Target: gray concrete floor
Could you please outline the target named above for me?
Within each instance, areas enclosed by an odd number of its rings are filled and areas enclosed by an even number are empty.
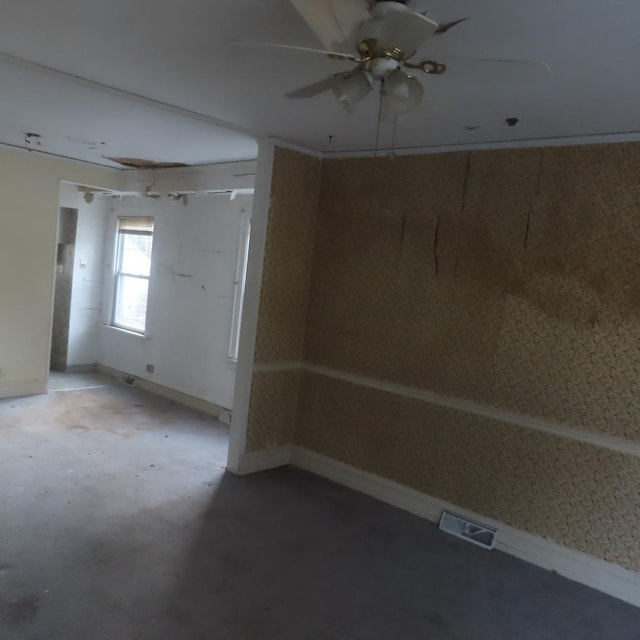
[[[66,391],[93,388],[117,384],[115,379],[99,373],[70,373],[51,371],[49,372],[48,387],[48,391]]]
[[[402,639],[457,640],[640,639],[640,610],[497,552],[487,552],[438,532],[432,524],[305,473],[287,468],[239,479],[225,472],[227,428],[207,417],[131,388],[107,386],[32,398],[0,401],[0,639],[7,640],[208,640],[219,639],[353,640]]]

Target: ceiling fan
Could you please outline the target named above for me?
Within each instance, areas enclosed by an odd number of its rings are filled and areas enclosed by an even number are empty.
[[[341,105],[351,114],[360,101],[379,84],[381,92],[380,119],[389,119],[413,109],[419,105],[423,97],[425,87],[411,72],[420,71],[430,75],[440,75],[448,69],[444,62],[433,60],[411,61],[419,47],[431,37],[444,34],[468,18],[438,24],[417,8],[421,0],[289,0],[327,50],[323,50],[273,43],[235,41],[235,45],[283,48],[327,55],[330,59],[356,63],[356,67],[350,71],[337,73],[327,78],[286,94],[291,99],[310,98],[331,90]],[[534,65],[549,74],[551,69],[546,63],[524,60],[484,60],[483,61],[485,62],[515,65]],[[338,52],[333,49],[349,40],[352,36],[356,37],[356,55]],[[466,59],[478,61],[483,59]]]

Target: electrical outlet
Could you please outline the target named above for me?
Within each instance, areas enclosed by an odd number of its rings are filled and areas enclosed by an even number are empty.
[[[8,373],[6,368],[0,368],[0,380],[5,379],[8,377]]]
[[[146,367],[146,371],[149,373],[154,373],[155,369],[154,365],[152,364],[147,364]]]

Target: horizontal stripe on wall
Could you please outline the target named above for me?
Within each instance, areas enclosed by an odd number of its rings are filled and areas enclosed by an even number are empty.
[[[496,420],[513,425],[542,432],[596,446],[632,456],[640,457],[640,444],[613,436],[588,431],[509,411],[468,400],[442,395],[430,391],[410,387],[303,362],[256,362],[253,371],[263,373],[299,370],[392,394],[425,402]]]

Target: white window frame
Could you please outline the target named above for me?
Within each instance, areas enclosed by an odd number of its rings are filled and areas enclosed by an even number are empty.
[[[237,362],[238,358],[242,315],[246,284],[246,280],[249,252],[251,229],[251,216],[249,211],[243,208],[240,229],[239,247],[236,274],[234,285],[234,291],[233,310],[229,345],[228,358],[231,362]]]
[[[116,329],[144,336],[147,335],[148,321],[149,316],[148,305],[145,314],[145,327],[141,332],[139,328],[126,325],[116,322],[117,312],[118,294],[121,278],[126,277],[142,279],[147,281],[147,292],[149,293],[151,285],[151,268],[148,276],[144,275],[134,274],[122,271],[123,253],[123,235],[135,235],[150,236],[154,239],[154,229],[149,231],[139,230],[138,231],[121,229],[121,220],[140,218],[146,218],[150,220],[152,225],[155,226],[153,217],[149,216],[119,215],[116,220],[115,254],[113,274],[113,292],[111,310],[110,326]]]

